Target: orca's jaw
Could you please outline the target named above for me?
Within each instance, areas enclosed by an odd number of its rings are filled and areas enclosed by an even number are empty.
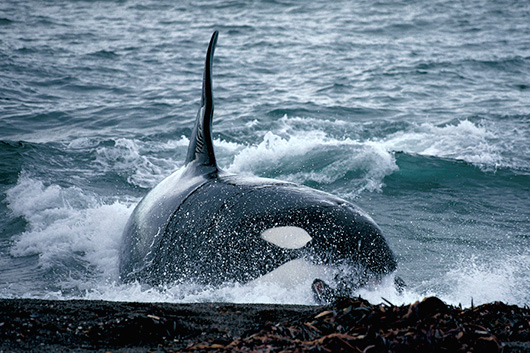
[[[380,283],[383,273],[377,274],[371,271],[355,256],[348,250],[343,253],[337,249],[337,244],[322,244],[311,236],[307,230],[297,226],[274,226],[261,231],[260,238],[278,250],[285,251],[294,255],[291,259],[253,281],[255,283],[273,283],[284,288],[296,288],[301,286],[310,285],[313,291],[317,302],[323,302],[339,296],[351,296],[359,288],[376,283]],[[359,240],[356,247],[361,247],[361,241]]]
[[[329,281],[333,279],[333,269],[329,266],[316,264],[309,260],[304,258],[298,258],[283,264],[272,271],[250,282],[253,285],[271,283],[276,284],[287,289],[295,289],[300,286],[313,282],[315,278],[324,278]]]
[[[250,282],[251,285],[268,284],[273,284],[289,290],[295,290],[305,286],[311,286],[315,299],[319,303],[324,303],[341,296],[352,296],[357,289],[372,284],[381,282],[382,276],[370,273],[360,265],[330,264],[325,264],[314,261],[307,257],[302,257],[287,262],[268,273]]]

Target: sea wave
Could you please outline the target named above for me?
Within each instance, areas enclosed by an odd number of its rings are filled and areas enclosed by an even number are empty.
[[[10,250],[10,254],[15,257],[24,257],[38,255],[39,268],[48,269],[53,268],[53,272],[71,275],[71,262],[78,262],[82,272],[87,270],[84,261],[93,266],[105,276],[116,278],[118,245],[122,230],[129,215],[132,211],[132,205],[118,202],[107,204],[101,203],[94,195],[87,194],[77,187],[64,187],[54,184],[46,186],[42,181],[22,174],[15,186],[7,191],[6,203],[15,217],[23,217],[27,223],[26,230],[15,236],[13,244]]]
[[[387,150],[400,151],[412,154],[417,154],[465,161],[476,166],[485,171],[494,171],[499,168],[509,168],[521,171],[530,172],[530,164],[528,160],[518,153],[522,150],[528,150],[527,144],[523,142],[522,136],[517,136],[518,132],[506,131],[497,123],[485,120],[475,123],[466,119],[451,123],[439,125],[430,123],[413,124],[406,130],[397,132],[377,141],[381,143]]]

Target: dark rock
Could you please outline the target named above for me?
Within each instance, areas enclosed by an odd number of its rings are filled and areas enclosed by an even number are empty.
[[[443,312],[447,310],[447,306],[444,302],[439,299],[435,297],[427,297],[417,304],[415,310],[417,317],[421,319],[431,316],[437,313]]]
[[[124,352],[156,352],[187,351],[192,352],[273,351],[298,352],[304,351],[345,352],[530,352],[530,309],[498,303],[491,303],[465,310],[448,306],[438,299],[432,297],[410,305],[373,305],[360,298],[338,298],[333,304],[322,306],[223,304],[209,303],[194,304],[126,303],[91,301],[57,301],[0,299],[0,352],[49,352],[64,351],[87,352],[101,351]]]

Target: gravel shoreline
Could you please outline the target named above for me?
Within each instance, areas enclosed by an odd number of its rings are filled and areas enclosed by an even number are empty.
[[[0,299],[0,352],[175,352],[179,351],[198,352],[210,351],[269,352],[278,351],[387,352],[530,352],[530,307],[521,308],[497,302],[466,309],[449,306],[433,296],[411,305],[395,306],[390,303],[373,305],[360,298],[340,298],[332,304],[323,306],[211,303],[184,304],[115,302],[82,300],[62,301],[26,299]]]

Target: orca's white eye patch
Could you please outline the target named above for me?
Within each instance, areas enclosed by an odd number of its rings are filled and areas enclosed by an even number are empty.
[[[268,229],[262,232],[261,238],[270,243],[282,248],[293,249],[297,249],[301,248],[307,244],[312,238],[304,229],[298,227],[290,226],[282,226]]]

